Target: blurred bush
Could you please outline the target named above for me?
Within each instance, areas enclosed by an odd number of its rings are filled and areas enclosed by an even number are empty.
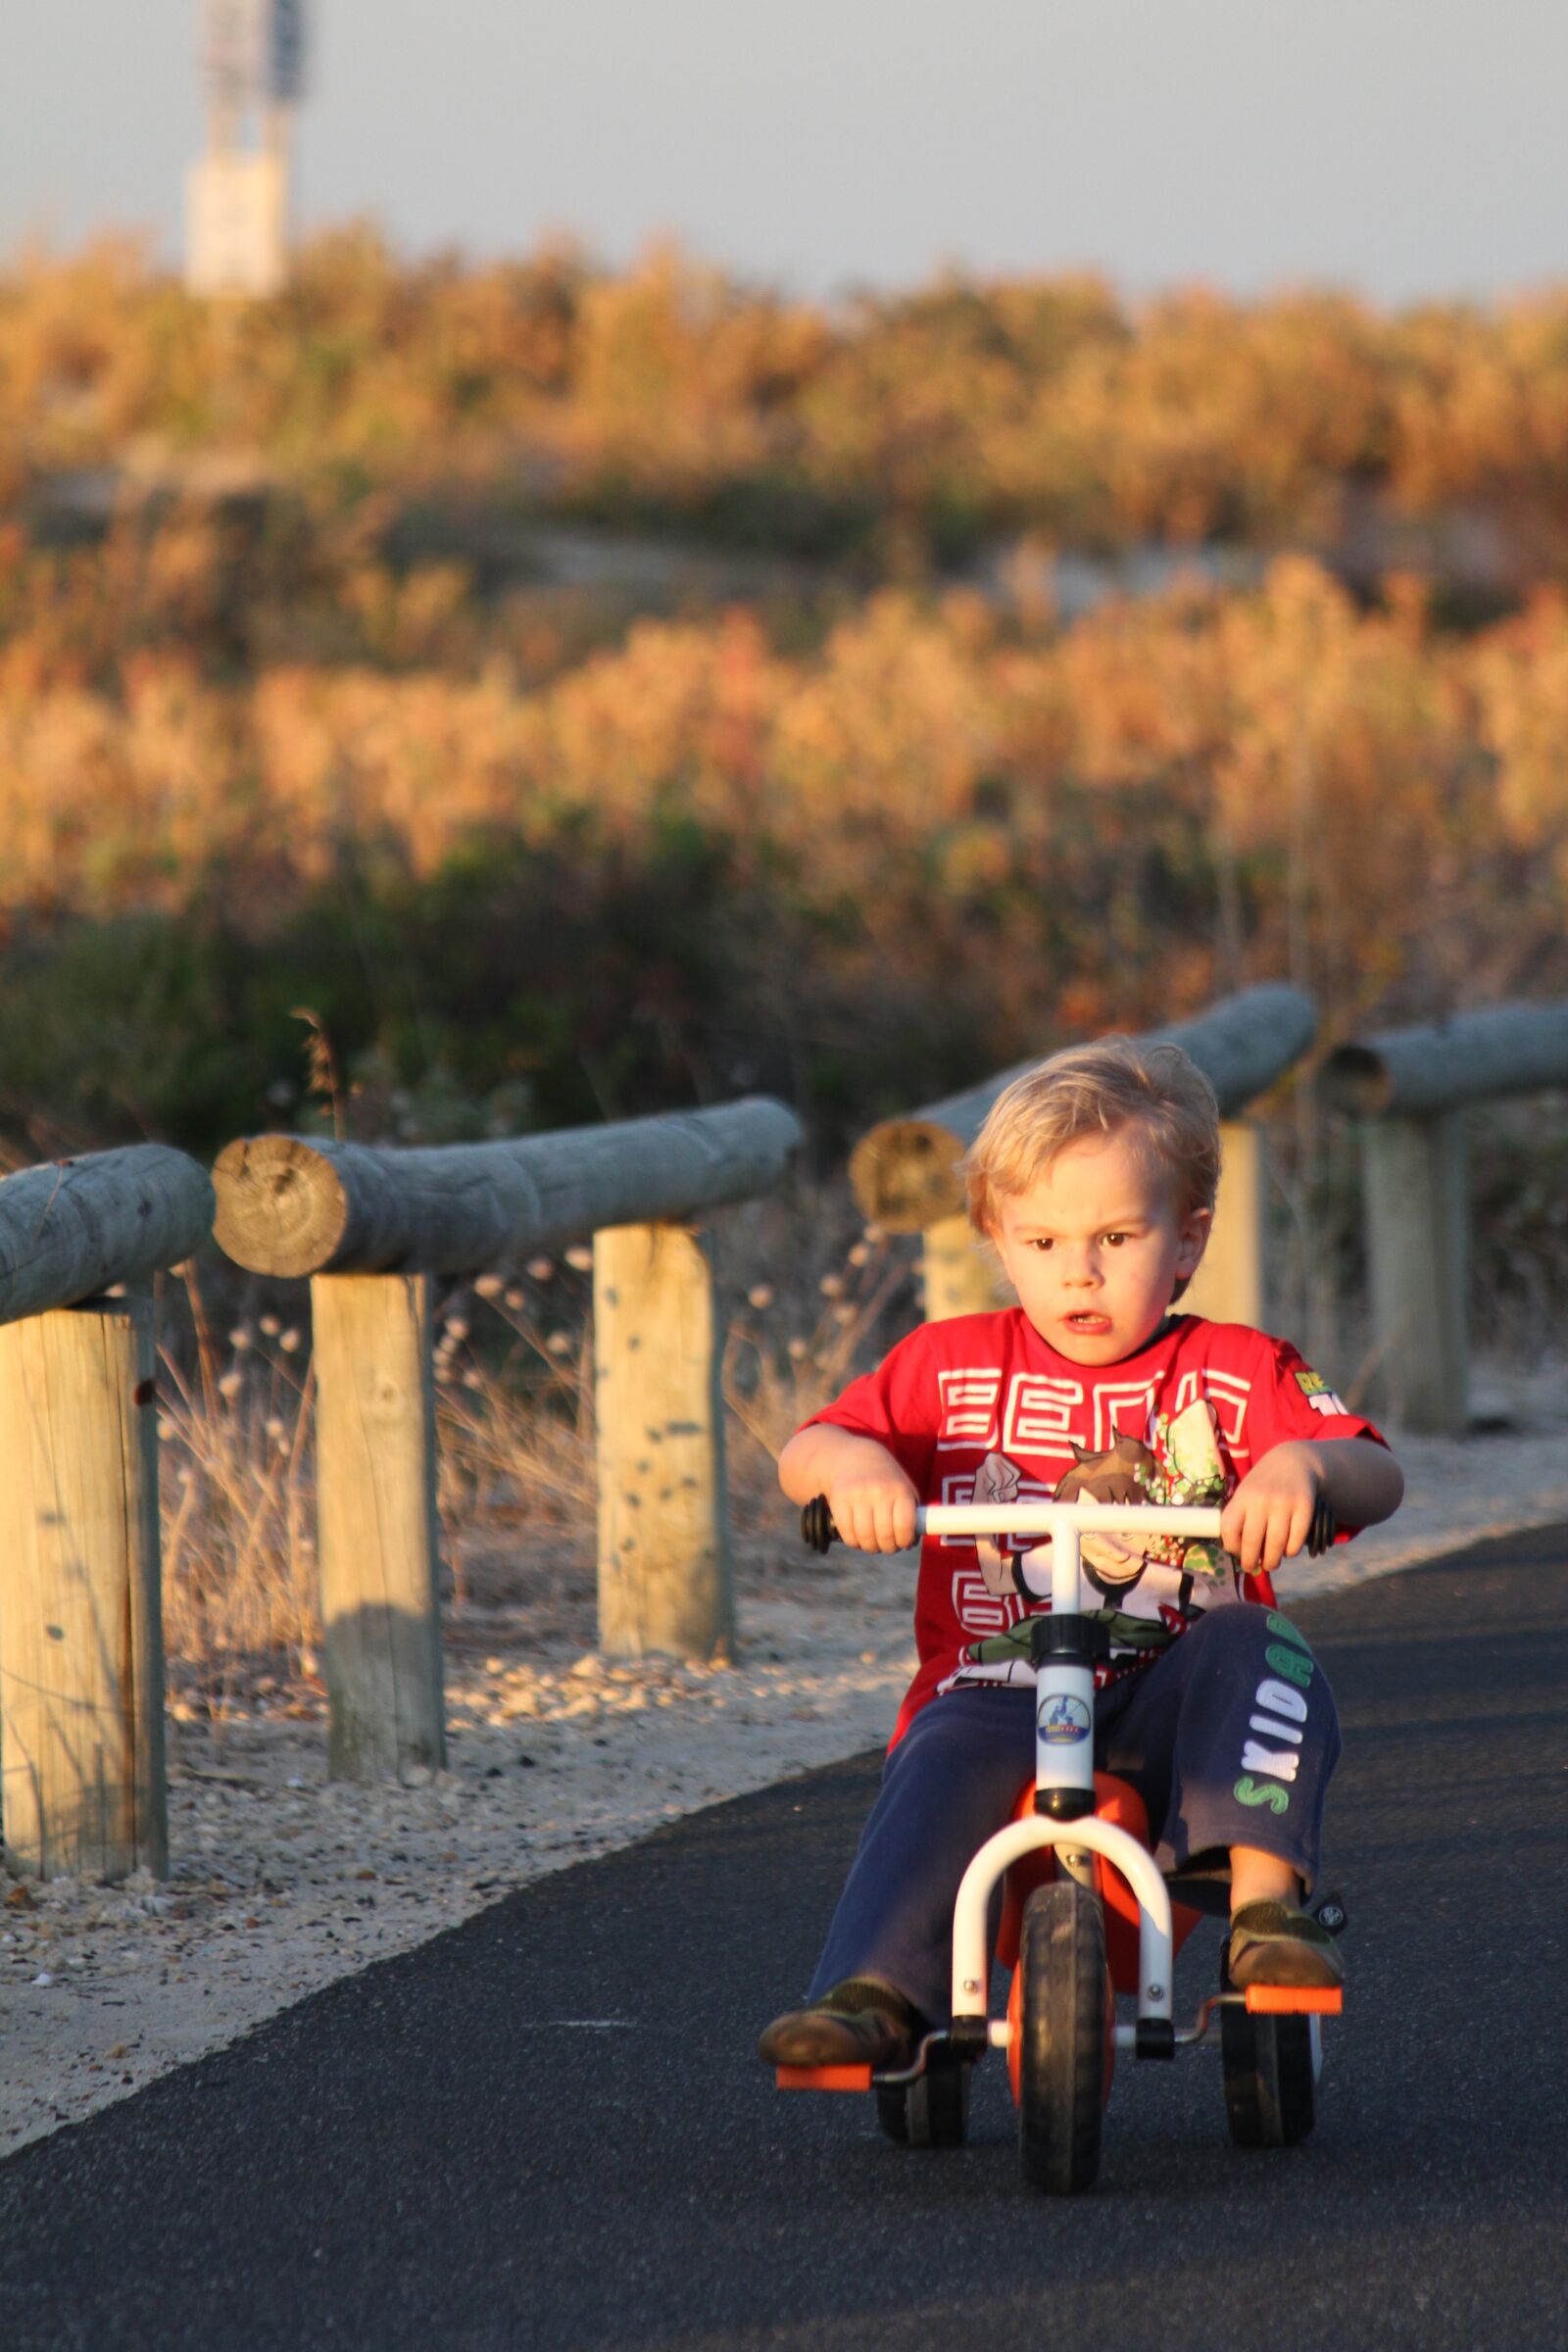
[[[496,1089],[543,1124],[723,1095],[762,1081],[798,1099],[832,1136],[884,1105],[920,1098],[1101,1023],[1155,1021],[1251,977],[1288,972],[1319,994],[1329,1029],[1568,985],[1568,605],[1552,590],[1490,630],[1445,632],[1407,582],[1364,610],[1313,563],[1279,561],[1255,593],[1189,586],[1058,627],[1004,618],[971,593],[881,592],[787,646],[750,611],[635,625],[532,686],[499,663],[470,674],[289,661],[237,672],[198,658],[181,617],[200,563],[131,572],[125,631],[146,641],[115,656],[106,609],[76,645],[46,599],[14,598],[0,663],[0,819],[8,846],[0,948],[0,1110],[96,1134],[154,1131],[200,1149],[260,1118],[301,1068],[295,1006],[310,1004],[366,1089],[445,1091],[482,1130]],[[165,635],[150,578],[180,580]]]
[[[300,254],[293,287],[276,302],[240,309],[193,302],[132,243],[106,241],[68,261],[24,253],[0,275],[0,495],[72,469],[243,457],[295,483],[330,481],[338,497],[458,479],[537,508],[880,562],[895,544],[949,561],[995,533],[1029,527],[1075,547],[1227,537],[1335,548],[1354,540],[1369,492],[1405,516],[1481,507],[1529,562],[1562,564],[1568,520],[1568,291],[1549,290],[1487,309],[1453,303],[1389,316],[1344,293],[1292,292],[1246,304],[1198,287],[1130,306],[1097,278],[962,279],[835,307],[788,301],[662,246],[618,275],[561,244],[509,264],[400,263],[368,227],[320,235]]]

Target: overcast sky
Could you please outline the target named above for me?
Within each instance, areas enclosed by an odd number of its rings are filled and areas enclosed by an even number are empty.
[[[1198,276],[1244,293],[1301,279],[1358,287],[1385,301],[1501,291],[1568,273],[1568,0],[313,0],[311,89],[300,119],[298,209],[305,225],[368,214],[409,252],[453,243],[480,255],[519,249],[562,227],[616,263],[662,232],[752,275],[813,293],[915,281],[947,262],[989,272],[1097,266],[1133,293]],[[171,259],[179,252],[182,169],[200,141],[194,0],[0,0],[0,254],[35,231],[66,247],[106,223],[145,227]]]

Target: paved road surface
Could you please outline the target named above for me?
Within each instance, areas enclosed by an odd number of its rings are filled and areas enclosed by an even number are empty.
[[[1235,2152],[1225,2137],[1217,2060],[1205,2053],[1119,2074],[1099,2188],[1075,2204],[1041,2201],[1020,2184],[1001,2066],[982,2070],[968,2149],[920,2155],[879,2140],[866,2100],[776,2096],[749,2051],[760,2023],[802,1984],[874,1782],[869,1758],[711,1809],[621,1854],[551,1879],[427,1945],[304,2002],[244,2041],[0,2164],[0,2343],[16,2352],[236,2346],[787,2348],[1085,2349],[1558,2352],[1568,2343],[1568,1530],[1509,1540],[1298,1611],[1334,1679],[1349,1738],[1332,1821],[1332,1870],[1351,1909],[1348,2014],[1332,2041],[1316,2136],[1298,2151]],[[1210,1981],[1215,1929],[1188,1947],[1183,2007]]]

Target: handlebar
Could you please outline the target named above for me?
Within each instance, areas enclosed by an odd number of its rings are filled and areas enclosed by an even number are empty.
[[[1050,1537],[1059,1528],[1125,1534],[1177,1535],[1196,1540],[1219,1538],[1222,1514],[1219,1507],[1104,1504],[1093,1501],[1074,1503],[959,1504],[918,1506],[916,1513],[917,1535],[989,1536],[1004,1535]],[[801,1511],[801,1534],[807,1545],[823,1555],[840,1537],[825,1494],[817,1494]],[[1325,1495],[1318,1495],[1305,1548],[1315,1558],[1330,1547],[1338,1532],[1336,1517]]]

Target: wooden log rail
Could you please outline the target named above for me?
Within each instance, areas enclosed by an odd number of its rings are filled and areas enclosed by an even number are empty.
[[[1568,1084],[1568,1004],[1509,1004],[1340,1044],[1324,1059],[1317,1082],[1326,1103],[1359,1121],[1372,1324],[1369,1394],[1374,1406],[1414,1431],[1459,1434],[1469,1425],[1468,1283],[1470,1225],[1467,1144],[1471,1110],[1482,1102]]]
[[[153,1312],[147,1277],[193,1254],[212,1227],[213,1190],[205,1171],[177,1152],[149,1144],[26,1169],[0,1182],[0,1789],[6,1865],[19,1876],[78,1875],[114,1881],[143,1866],[165,1876],[168,1862]]]
[[[429,1286],[432,1275],[476,1275],[592,1236],[600,1644],[609,1656],[721,1654],[734,1638],[718,1330],[709,1211],[770,1191],[782,1177],[803,1131],[783,1103],[756,1097],[718,1108],[483,1145],[401,1151],[271,1136],[231,1143],[216,1162],[217,1240],[236,1263],[263,1274],[311,1278],[315,1342],[319,1548],[330,1718],[329,1773],[346,1779],[396,1776],[444,1762]]]
[[[1215,1319],[1260,1323],[1264,1318],[1263,1274],[1264,1171],[1259,1132],[1237,1115],[1278,1080],[1309,1049],[1316,1031],[1316,1010],[1309,997],[1284,984],[1266,984],[1233,995],[1187,1021],[1143,1035],[1141,1044],[1173,1043],[1183,1047],[1213,1083],[1222,1114],[1223,1164],[1213,1236],[1185,1302]],[[850,1159],[851,1182],[863,1214],[891,1231],[923,1233],[926,1319],[984,1310],[998,1303],[997,1276],[966,1224],[958,1166],[1002,1092],[1037,1062],[1017,1063],[967,1091],[905,1116],[882,1121],[858,1140]]]

